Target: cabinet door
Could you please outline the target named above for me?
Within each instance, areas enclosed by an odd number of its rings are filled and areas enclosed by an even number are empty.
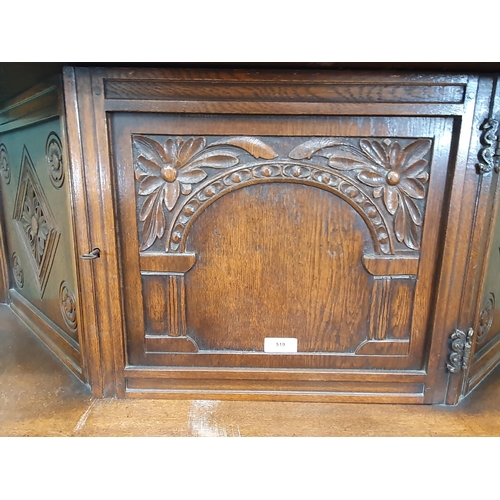
[[[451,117],[394,117],[214,115],[116,113],[110,117],[111,152],[119,239],[127,363],[131,366],[297,369],[406,370],[423,369],[438,266],[452,130]],[[264,352],[265,339],[296,339],[296,344],[285,340],[274,341],[275,351],[284,343],[285,352]]]

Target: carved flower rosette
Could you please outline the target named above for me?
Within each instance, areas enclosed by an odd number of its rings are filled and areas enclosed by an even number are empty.
[[[134,167],[136,180],[139,181],[138,194],[146,198],[139,212],[139,220],[143,222],[141,251],[150,248],[157,238],[163,238],[169,216],[181,196],[188,196],[193,190],[194,186],[199,184],[209,176],[207,169],[225,170],[239,164],[239,153],[243,150],[256,158],[272,159],[277,156],[273,149],[262,141],[251,137],[236,137],[214,142],[208,145],[204,137],[190,138],[186,140],[182,138],[168,138],[163,144],[145,136],[135,136],[133,140],[135,155]]]
[[[426,198],[426,185],[429,179],[427,168],[428,162],[424,157],[429,153],[432,142],[428,139],[419,139],[410,143],[403,148],[398,141],[388,139],[380,140],[360,139],[358,148],[349,143],[328,139],[313,139],[295,148],[289,156],[295,159],[310,159],[315,153],[327,158],[329,166],[339,171],[353,171],[358,181],[371,189],[371,196],[375,199],[381,199],[386,210],[393,218],[394,232],[397,240],[413,250],[420,250],[420,239],[419,228],[423,223],[422,205],[418,202]]]
[[[33,189],[28,189],[25,198],[20,222],[25,232],[35,259],[37,266],[40,266],[44,255],[46,243],[50,232],[50,228],[41,203]]]
[[[0,173],[4,178],[6,183],[9,184],[11,179],[11,171],[10,167],[9,158],[6,146],[4,144],[0,144]]]

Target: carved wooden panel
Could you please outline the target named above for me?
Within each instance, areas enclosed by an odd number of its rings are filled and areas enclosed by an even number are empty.
[[[444,163],[447,149],[435,150],[431,126],[425,136],[336,135],[206,134],[205,119],[193,119],[192,134],[182,134],[189,119],[180,119],[179,133],[161,133],[172,128],[168,116],[145,127],[142,120],[136,127],[156,131],[139,133],[130,116],[116,116],[113,128],[113,159],[116,169],[126,323],[128,362],[133,365],[295,367],[419,367],[423,361],[426,323],[430,309],[432,270],[436,264],[436,241],[424,241],[426,210],[432,186],[434,158]],[[265,355],[263,345],[265,337],[290,337],[298,339],[298,354]],[[434,190],[444,188],[442,171],[435,175]],[[213,130],[226,129],[223,118],[214,121]],[[437,234],[437,219],[427,229],[428,234]],[[426,259],[421,266],[421,250],[425,245]],[[433,197],[434,210],[443,201]]]
[[[10,301],[20,314],[32,318],[36,325],[29,324],[80,377],[82,371],[79,352],[78,311],[76,270],[73,240],[69,186],[65,181],[68,166],[60,120],[46,115],[28,126],[22,126],[13,119],[8,130],[2,131],[0,139],[0,175],[2,215],[11,271],[10,295]],[[12,107],[13,112],[17,110],[15,102]],[[33,104],[38,102],[35,96]]]
[[[60,235],[53,213],[36,173],[27,149],[24,148],[21,164],[21,170],[13,217],[16,222],[16,226],[32,260],[35,270],[34,274],[41,296],[43,296],[55,255]]]
[[[222,138],[208,143],[205,137],[176,138],[170,137],[163,142],[144,136],[136,136],[133,140],[135,155],[135,176],[139,184],[137,194],[144,198],[138,218],[143,222],[141,251],[151,247],[157,238],[167,235],[166,249],[172,251],[182,249],[186,226],[196,217],[195,213],[229,191],[260,182],[274,181],[299,182],[328,190],[342,197],[364,216],[376,237],[378,253],[394,254],[400,243],[413,250],[419,249],[428,174],[427,167],[431,140],[394,141],[390,139],[349,141],[330,138],[315,138],[298,145],[286,155],[279,157],[272,147],[260,138],[242,137]],[[269,161],[254,161],[262,158]]]

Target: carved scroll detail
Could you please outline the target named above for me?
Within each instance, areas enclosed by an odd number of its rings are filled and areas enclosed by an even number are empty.
[[[230,172],[218,176],[187,199],[182,209],[177,214],[172,224],[172,229],[169,233],[167,239],[168,250],[173,252],[184,251],[186,238],[190,227],[198,215],[206,206],[230,191],[252,184],[274,181],[296,182],[317,187],[331,192],[341,197],[357,210],[366,222],[372,234],[377,252],[388,254],[392,252],[392,244],[389,237],[387,225],[378,208],[368,196],[358,188],[352,180],[341,174],[334,173],[323,167],[312,167],[308,165],[285,163],[270,163],[251,166],[243,166]]]
[[[481,138],[481,142],[484,147],[480,150],[478,155],[479,161],[477,165],[480,173],[486,173],[490,172],[494,169],[499,173],[500,165],[500,159],[497,155],[498,139],[497,135],[496,135],[499,123],[497,120],[489,119],[480,127],[483,131]]]
[[[12,266],[14,279],[16,283],[19,288],[23,288],[24,286],[24,274],[20,259],[19,259],[18,255],[14,252],[12,255]]]
[[[489,331],[492,325],[494,316],[495,304],[495,297],[494,293],[489,293],[485,301],[485,304],[483,308],[480,313],[479,322],[477,341],[478,345],[482,344],[486,338]]]
[[[472,328],[466,333],[459,330],[454,331],[451,336],[451,344],[449,358],[447,365],[448,370],[452,373],[456,373],[462,370],[467,370],[470,358],[470,355],[472,347],[472,340],[474,332]]]
[[[234,152],[232,148],[242,149],[255,158],[273,159],[277,156],[273,149],[262,141],[251,137],[236,137],[214,142],[207,146],[205,137],[190,138],[186,140],[179,137],[175,139],[169,138],[163,145],[147,137],[135,135],[133,142],[135,153],[134,167],[136,179],[140,182],[138,194],[147,197],[138,217],[144,223],[140,251],[149,248],[157,238],[162,238],[166,228],[165,207],[168,213],[175,207],[181,194],[188,195],[192,192],[193,184],[198,184],[208,176],[206,169],[224,169],[232,167],[239,163],[238,153]]]
[[[11,172],[9,158],[7,149],[4,144],[0,144],[0,171],[5,180],[8,185],[11,179]]]
[[[349,143],[327,138],[320,138],[307,141],[290,152],[289,157],[295,159],[309,159],[318,154],[327,158],[329,166],[336,170],[347,171],[357,171],[355,178],[364,185],[373,188],[372,195],[374,199],[381,199],[386,210],[393,218],[394,233],[397,240],[413,250],[419,250],[421,237],[419,228],[423,223],[423,212],[415,200],[424,200],[427,194],[425,185],[428,181],[429,175],[426,169],[428,162],[424,157],[430,150],[432,142],[427,139],[421,139],[411,142],[403,148],[398,141],[360,139],[358,148]]]
[[[59,298],[61,313],[64,321],[66,325],[71,332],[76,332],[78,328],[77,320],[76,298],[73,291],[65,281],[62,281],[60,285],[59,294]]]
[[[62,150],[61,142],[58,136],[55,132],[51,132],[48,137],[46,143],[46,158],[48,165],[48,171],[50,180],[54,187],[57,189],[61,188],[64,182],[64,174]]]
[[[35,275],[42,297],[46,286],[60,235],[53,215],[34,169],[32,162],[25,147],[23,153],[20,180],[16,198],[13,217],[16,222],[17,229],[33,261],[36,272]]]

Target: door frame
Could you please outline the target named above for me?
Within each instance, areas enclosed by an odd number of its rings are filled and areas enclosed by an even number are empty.
[[[448,171],[454,173],[445,205],[452,207],[443,218],[444,242],[436,285],[435,313],[429,329],[428,362],[425,371],[415,371],[414,376],[425,385],[421,398],[389,398],[393,402],[453,403],[459,392],[446,367],[451,333],[470,324],[472,313],[461,313],[467,298],[464,287],[470,244],[475,215],[474,210],[478,181],[475,166],[477,132],[471,131],[488,98],[488,84],[478,86],[478,76],[450,75],[425,75],[332,71],[260,71],[256,73],[226,70],[142,69],[64,68],[64,83],[67,123],[72,175],[73,209],[80,226],[76,229],[77,253],[84,254],[95,248],[101,249],[100,259],[82,263],[79,268],[83,310],[86,348],[91,375],[90,382],[96,396],[127,396],[126,380],[135,369],[125,367],[124,328],[119,273],[119,256],[115,220],[116,207],[111,186],[113,182],[109,143],[108,112],[149,112],[216,113],[218,103],[205,99],[158,98],[107,96],[108,83],[130,80],[140,84],[142,80],[164,83],[177,83],[186,79],[197,82],[213,80],[212,84],[225,80],[255,83],[288,82],[307,92],[311,86],[338,83],[353,85],[377,85],[390,88],[394,85],[429,88],[440,85],[463,88],[462,102],[394,102],[379,104],[375,102],[305,102],[299,99],[285,103],[276,101],[235,101],[223,106],[225,113],[290,114],[320,114],[358,116],[373,114],[384,116],[446,116],[455,118],[455,137]],[[366,372],[330,373],[328,377],[337,376],[341,379],[367,376]],[[290,400],[290,395],[269,396],[275,399]],[[405,373],[393,373],[394,377],[403,377]],[[169,397],[186,397],[171,393]],[[196,397],[196,391],[186,396]]]

